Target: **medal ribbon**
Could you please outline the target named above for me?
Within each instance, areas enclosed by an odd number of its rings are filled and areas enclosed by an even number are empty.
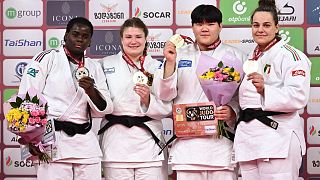
[[[190,37],[183,35],[180,34],[181,38],[185,40],[183,41],[186,42],[188,44],[194,43],[194,42]]]
[[[82,55],[82,60],[78,60],[77,58],[73,56],[67,48],[63,47],[65,52],[68,57],[72,59],[78,64],[78,68],[84,67],[84,55]]]
[[[143,66],[145,59],[146,55],[145,57],[144,55],[139,57],[139,60],[141,68],[138,68],[137,66],[132,60],[126,53],[123,53],[122,56],[123,58],[126,62],[128,64],[132,67],[136,68],[140,71],[147,76],[149,76],[149,73],[146,71],[145,70]]]
[[[268,50],[278,42],[277,38],[275,38],[262,50],[260,50],[258,44],[254,50],[253,54],[253,58],[251,60],[257,61],[261,56],[263,52]]]
[[[221,41],[219,37],[218,38],[218,39],[212,43],[212,44],[207,47],[209,49],[213,50],[217,48],[221,43]]]

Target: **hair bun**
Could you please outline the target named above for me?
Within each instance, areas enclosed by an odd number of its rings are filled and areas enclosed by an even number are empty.
[[[259,0],[258,4],[260,5],[258,6],[265,6],[263,7],[267,6],[272,7],[276,7],[276,5],[275,0]]]

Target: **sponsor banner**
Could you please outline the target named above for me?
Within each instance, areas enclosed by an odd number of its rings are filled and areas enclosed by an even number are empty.
[[[4,118],[2,130],[4,132],[3,137],[3,143],[6,145],[19,145],[18,141],[19,137],[20,136],[16,135],[13,133],[7,130],[7,120],[5,119]]]
[[[320,147],[311,147],[307,148],[307,170],[308,174],[320,174]]]
[[[311,117],[307,119],[307,140],[308,144],[311,144],[320,145],[320,117]]]
[[[4,174],[9,175],[35,175],[36,173],[34,165],[32,161],[30,160],[21,161],[20,150],[20,148],[5,148],[3,152],[3,160]]]
[[[26,66],[32,60],[30,59],[5,59],[3,62],[3,82],[5,86],[19,86],[20,84],[21,79]]]
[[[162,120],[163,128],[163,132],[164,138],[166,142],[173,136],[173,120],[170,118],[165,118],[163,119]]]
[[[86,17],[85,12],[85,4],[84,0],[73,1],[67,0],[54,0],[50,1],[47,1],[46,12],[46,24],[49,26],[61,26],[65,27],[70,19],[74,18],[75,17]]]
[[[306,7],[307,11],[306,13],[307,15],[307,20],[308,24],[320,24],[320,0],[308,0],[306,1],[307,9]]]
[[[311,84],[314,85],[320,85],[320,70],[319,72],[320,66],[320,57],[311,57],[310,60],[312,64],[311,69]]]
[[[121,26],[125,20],[129,18],[129,1],[127,0],[93,0],[89,1],[89,20],[91,21],[94,26]]]
[[[308,28],[307,29],[307,53],[311,55],[320,55],[320,38],[316,38],[314,37],[319,37],[320,31],[320,27],[310,27]]]
[[[132,17],[137,17],[141,19],[147,26],[169,26],[173,24],[173,1],[171,0],[152,1],[148,0],[134,0],[132,3]]]
[[[320,114],[320,92],[319,94],[320,90],[320,87],[311,87],[310,90],[309,100],[307,106],[307,110],[308,114]]]
[[[302,28],[282,28],[279,30],[279,34],[284,41],[303,52],[304,52],[304,29]]]
[[[18,29],[12,30],[7,29],[3,31],[3,52],[4,56],[33,56],[43,50],[43,33],[41,29]]]
[[[7,0],[3,2],[3,25],[7,27],[39,27],[43,25],[43,2],[40,0],[34,0],[32,1],[32,5],[30,5],[30,0]]]
[[[220,34],[221,40],[225,43],[233,46],[238,48],[247,54],[251,53],[256,46],[256,44],[253,39],[252,37],[251,28],[223,28]]]
[[[251,14],[258,5],[258,1],[256,0],[255,1],[251,0],[220,0],[220,9],[223,15],[223,19],[222,21],[224,25],[247,25],[251,24],[250,20]]]
[[[51,49],[57,49],[62,45],[64,44],[64,37],[66,30],[64,29],[48,29],[46,32],[46,46],[45,48],[46,50]]]
[[[303,24],[304,20],[304,1],[298,0],[289,0],[291,1],[285,0],[277,0],[276,3],[276,5],[278,9],[278,20],[280,25],[287,25],[299,24],[297,25]]]
[[[94,30],[93,36],[91,42],[91,44],[89,48],[89,55],[97,56],[102,57],[116,54],[121,51],[121,44],[120,31],[118,30]]]
[[[196,0],[198,1],[192,0],[176,0],[176,9],[175,13],[176,17],[176,24],[180,26],[191,26],[191,13],[196,6],[203,4],[210,4],[216,6],[217,6],[217,4],[216,0]]]
[[[163,56],[163,49],[167,40],[173,35],[173,31],[170,29],[149,29],[149,34],[147,38],[148,47],[147,54],[153,56]]]

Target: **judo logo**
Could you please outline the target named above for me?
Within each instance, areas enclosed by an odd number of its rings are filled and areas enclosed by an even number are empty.
[[[199,110],[197,108],[191,107],[192,108],[188,108],[186,109],[186,113],[187,121],[195,121],[199,119]]]
[[[30,68],[27,70],[27,74],[33,77],[36,77],[36,74],[40,71],[35,69],[36,68]]]
[[[290,32],[288,31],[281,30],[280,29],[279,34],[284,41],[284,42],[289,43],[291,39],[290,35],[289,37]]]

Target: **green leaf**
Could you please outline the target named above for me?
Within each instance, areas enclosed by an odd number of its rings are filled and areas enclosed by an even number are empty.
[[[31,99],[29,94],[28,93],[27,91],[26,95],[25,100],[30,101]]]
[[[24,101],[19,97],[17,96],[16,100],[16,104],[19,108],[22,103]]]
[[[221,68],[223,67],[223,62],[221,60],[218,64],[218,67]]]
[[[11,107],[14,108],[18,108],[19,106],[14,102],[10,102]]]
[[[39,104],[39,100],[36,94],[32,99],[31,102],[38,104]]]
[[[236,70],[232,67],[230,70],[230,72],[234,72]]]

